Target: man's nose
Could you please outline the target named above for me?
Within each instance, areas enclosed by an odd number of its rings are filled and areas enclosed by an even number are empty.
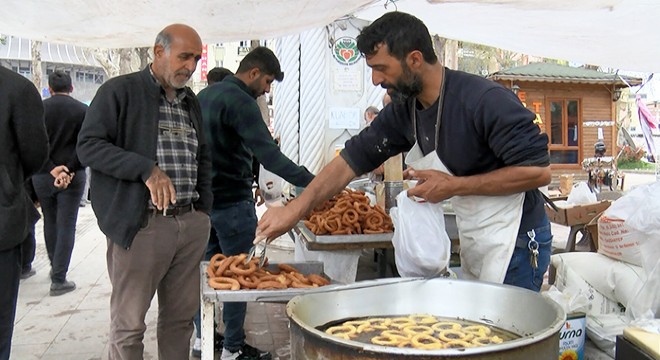
[[[185,65],[186,69],[190,71],[192,75],[196,69],[197,63],[198,61],[195,59],[193,58],[187,61],[186,61]]]
[[[372,82],[375,86],[379,86],[384,80],[384,77],[374,71],[372,71]]]

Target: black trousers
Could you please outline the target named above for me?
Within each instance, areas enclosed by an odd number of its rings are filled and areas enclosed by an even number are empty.
[[[0,360],[8,360],[10,355],[11,345],[15,316],[19,285],[21,270],[21,244],[19,244],[11,249],[0,251]]]
[[[32,263],[35,257],[36,246],[35,229],[35,223],[30,226],[29,224],[28,235],[24,241],[21,246],[22,256],[21,265],[21,269],[22,273],[26,273],[32,270]]]
[[[65,282],[75,241],[75,231],[80,202],[85,182],[85,171],[79,171],[65,190],[57,189],[53,184],[54,178],[49,174],[39,174],[32,177],[33,185],[40,202],[43,215],[44,233],[44,238],[48,255],[51,263],[52,271],[51,281],[55,283]]]

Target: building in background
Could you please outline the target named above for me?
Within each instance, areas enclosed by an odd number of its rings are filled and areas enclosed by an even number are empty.
[[[48,97],[48,77],[54,70],[62,70],[71,76],[74,88],[73,97],[85,103],[89,103],[102,83],[106,80],[104,70],[94,58],[90,49],[86,49],[78,46],[48,43],[44,42],[41,47],[42,78],[40,90],[42,97]],[[7,36],[0,44],[0,65],[16,72],[32,80],[32,55],[31,51],[32,41],[30,40],[11,36]]]
[[[488,78],[501,84],[515,92],[528,109],[537,115],[537,122],[543,132],[548,133],[551,166],[553,170],[579,171],[583,160],[594,156],[594,146],[600,136],[606,146],[606,156],[617,156],[617,125],[621,123],[616,110],[616,103],[621,100],[623,90],[642,83],[642,79],[594,70],[547,63],[534,63],[528,65],[507,69],[490,74]]]

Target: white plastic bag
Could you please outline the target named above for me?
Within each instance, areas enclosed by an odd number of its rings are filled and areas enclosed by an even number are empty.
[[[409,198],[406,191],[402,191],[397,197],[397,207],[393,207],[390,211],[395,230],[392,241],[395,251],[395,260],[398,272],[403,277],[432,277],[439,276],[447,267],[449,263],[451,243],[445,229],[444,214],[441,204],[434,204],[426,202],[420,203]]]
[[[597,199],[596,194],[592,192],[586,182],[578,182],[572,188],[566,201],[570,204],[577,205],[596,203]]]
[[[260,165],[258,182],[260,191],[267,207],[278,206],[282,206],[282,193],[285,182],[281,177],[265,169],[263,165]]]
[[[585,294],[578,289],[572,288],[566,288],[562,291],[553,285],[547,290],[542,293],[543,296],[552,300],[562,308],[566,314],[577,313],[582,312],[586,313],[589,309],[589,300]]]
[[[651,271],[660,255],[660,182],[637,186],[615,201],[603,214],[598,222],[599,236],[599,246],[598,251],[610,257],[637,265],[642,266],[647,273]]]
[[[613,209],[610,216],[625,220],[627,226],[644,234],[646,236],[640,239],[640,243],[641,263],[646,272],[650,273],[656,265],[657,260],[660,258],[660,182],[657,181],[653,183],[641,185],[635,188],[612,204]],[[628,204],[623,203],[625,200]]]

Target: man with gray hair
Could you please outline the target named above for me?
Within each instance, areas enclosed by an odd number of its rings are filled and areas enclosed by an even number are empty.
[[[181,23],[168,26],[158,34],[154,48],[154,61],[145,70],[108,80],[98,91],[87,112],[79,137],[77,150],[81,162],[92,169],[91,198],[99,226],[107,237],[107,267],[112,286],[111,305],[111,327],[109,337],[109,359],[143,359],[145,317],[154,296],[158,292],[158,358],[162,360],[187,359],[193,326],[192,319],[199,306],[200,264],[208,239],[210,224],[208,214],[212,202],[210,160],[201,122],[201,111],[194,93],[186,85],[195,70],[202,53],[202,41],[195,30]]]

